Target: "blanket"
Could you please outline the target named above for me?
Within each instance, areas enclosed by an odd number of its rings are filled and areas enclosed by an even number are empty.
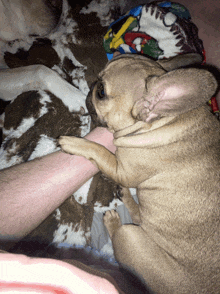
[[[50,92],[41,89],[23,93],[17,97],[7,106],[1,117],[3,124],[2,132],[3,138],[0,150],[0,169],[31,160],[59,150],[57,143],[57,138],[62,135],[69,135],[83,137],[91,130],[91,120],[85,105],[85,100],[91,84],[95,79],[99,71],[105,66],[107,59],[102,46],[102,39],[107,27],[113,20],[113,15],[118,16],[114,11],[118,11],[118,4],[112,5],[111,1],[107,2],[105,6],[97,6],[98,1],[93,1],[82,9],[77,6],[72,6],[64,0],[61,17],[57,29],[45,38],[37,38],[31,35],[28,40],[16,40],[12,43],[2,45],[1,51],[8,67],[12,68],[36,64],[42,64],[50,68],[78,89],[78,93],[74,99],[72,97],[60,99]],[[112,246],[102,220],[104,211],[111,209],[118,209],[125,223],[130,223],[131,219],[122,202],[116,196],[116,184],[107,179],[103,174],[99,173],[82,186],[77,192],[72,195],[30,234],[12,248],[10,252],[23,253],[36,256],[41,249],[46,248],[52,244],[57,247],[86,248],[104,256],[111,262],[115,263]]]
[[[134,7],[123,16],[114,22],[109,26],[108,31],[104,37],[104,47],[109,60],[112,59],[114,51],[118,51],[122,54],[127,53],[139,54],[156,59],[170,58],[179,54],[198,53],[205,59],[205,54],[202,41],[198,38],[198,29],[192,21],[188,9],[182,5],[174,2],[162,1],[153,1],[151,3]]]
[[[8,67],[12,68],[36,64],[42,64],[55,71],[78,90],[76,97],[60,99],[50,92],[41,89],[23,93],[14,99],[6,108],[0,119],[3,125],[2,133],[3,139],[0,150],[0,169],[31,160],[59,150],[57,143],[57,138],[62,135],[83,137],[91,130],[91,119],[86,109],[85,100],[91,85],[108,60],[112,58],[114,52],[142,54],[147,55],[154,59],[167,58],[179,54],[190,52],[198,52],[205,59],[202,43],[198,38],[196,28],[191,22],[189,13],[184,7],[164,1],[158,6],[154,3],[137,6],[134,10],[132,1],[113,1],[99,0],[87,1],[88,5],[83,7],[64,0],[59,24],[55,31],[45,38],[38,38],[31,36],[26,40],[17,39],[13,42],[1,44],[0,50]],[[114,256],[111,242],[102,220],[105,210],[116,209],[119,213],[123,223],[131,223],[131,219],[127,210],[117,196],[117,185],[99,173],[82,186],[77,192],[72,195],[41,224],[23,240],[12,248],[10,252],[24,253],[36,257],[40,251],[53,245],[57,248],[85,248],[88,252],[92,251],[96,256],[103,256],[110,262],[117,265]],[[169,49],[163,41],[164,33],[169,37]],[[131,188],[132,196],[137,202],[136,190]],[[214,112],[218,112],[217,105]],[[134,2],[138,5],[139,1]]]

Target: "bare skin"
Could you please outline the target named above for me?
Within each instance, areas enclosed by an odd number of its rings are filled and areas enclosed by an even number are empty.
[[[98,168],[83,157],[69,155],[59,151],[29,162],[17,165],[7,169],[0,171],[0,236],[0,242],[10,241],[18,241],[39,225],[46,217],[89,179],[98,172]],[[113,136],[107,129],[101,128],[97,128],[85,137],[86,138],[104,145],[111,151],[115,152],[115,147],[112,142]]]

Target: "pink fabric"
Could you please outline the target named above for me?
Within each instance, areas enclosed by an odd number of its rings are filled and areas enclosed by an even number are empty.
[[[83,293],[93,294],[97,293],[104,294],[114,294],[119,293],[111,283],[105,279],[88,273],[74,266],[61,261],[50,259],[32,258],[22,255],[4,253],[0,255],[0,293],[6,293],[10,290],[14,293],[41,293],[74,294],[85,294]]]

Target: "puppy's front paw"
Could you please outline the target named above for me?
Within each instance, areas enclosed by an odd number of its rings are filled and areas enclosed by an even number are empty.
[[[58,140],[58,142],[64,152],[81,156],[84,156],[83,151],[85,150],[86,140],[82,138],[66,136],[61,136]]]

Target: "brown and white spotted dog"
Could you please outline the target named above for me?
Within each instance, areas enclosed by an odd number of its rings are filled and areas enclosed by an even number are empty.
[[[7,21],[1,26],[0,35],[1,68],[0,73],[0,96],[3,100],[10,101],[1,117],[2,133],[3,139],[0,150],[0,170],[59,150],[55,140],[61,135],[71,135],[83,137],[90,131],[90,117],[87,113],[85,102],[91,83],[107,61],[102,45],[102,38],[106,30],[106,26],[113,21],[113,14],[117,18],[119,9],[123,13],[129,3],[123,1],[115,2],[114,8],[111,1],[105,1],[105,6],[97,6],[98,1],[94,0],[82,9],[77,6],[73,7],[65,0],[52,0],[44,1],[38,0],[33,3],[21,0],[19,5],[12,0],[8,1],[0,0],[0,13]],[[75,193],[57,209],[35,230],[24,240],[25,242],[36,241],[42,245],[54,243],[58,245],[79,246],[94,245],[99,249],[103,248],[111,255],[113,251],[106,232],[100,222],[103,212],[118,206],[123,207],[121,202],[115,194],[115,184],[98,174]],[[25,247],[25,253],[33,253],[28,251],[30,246]],[[15,249],[19,252],[19,245]]]

